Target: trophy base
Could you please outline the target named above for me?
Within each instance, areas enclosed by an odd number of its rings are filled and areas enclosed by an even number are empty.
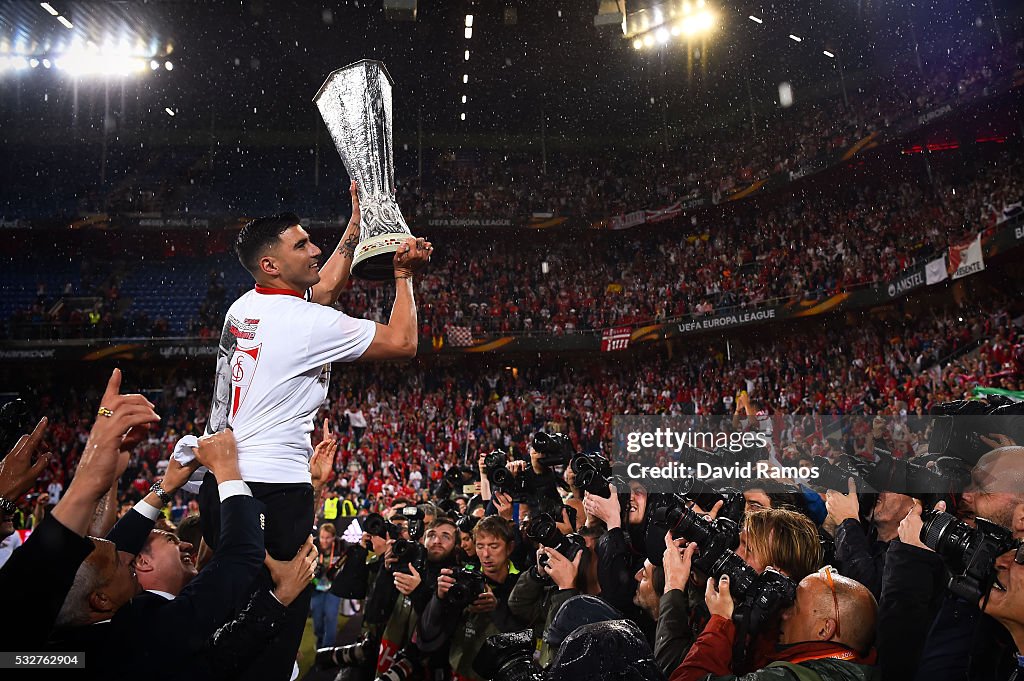
[[[394,269],[393,258],[399,247],[410,235],[406,233],[394,233],[373,237],[360,242],[356,249],[350,274],[358,278],[373,281],[386,281],[394,278]]]

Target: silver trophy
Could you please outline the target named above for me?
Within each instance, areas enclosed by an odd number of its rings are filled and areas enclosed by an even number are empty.
[[[314,98],[350,178],[356,180],[361,213],[360,240],[355,252],[351,270],[354,276],[371,280],[386,280],[393,277],[393,255],[404,240],[412,236],[396,202],[395,193],[392,135],[392,81],[383,63],[375,60],[361,60],[331,73]]]

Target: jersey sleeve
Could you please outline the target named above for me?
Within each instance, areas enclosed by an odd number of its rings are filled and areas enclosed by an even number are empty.
[[[333,308],[314,304],[310,312],[312,316],[307,357],[310,366],[318,366],[333,362],[349,362],[357,360],[363,354],[373,341],[376,331],[376,325],[373,321],[351,317]]]

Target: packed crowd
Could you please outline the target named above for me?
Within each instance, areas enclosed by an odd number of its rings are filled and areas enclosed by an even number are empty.
[[[646,232],[643,238],[622,239],[612,235],[565,240],[457,241],[440,240],[446,253],[419,282],[421,336],[441,337],[449,326],[468,327],[475,336],[498,333],[566,333],[760,307],[802,299],[813,299],[895,279],[903,270],[938,256],[947,246],[995,225],[1006,206],[1020,202],[1024,192],[1021,161],[1006,158],[1005,163],[982,164],[972,181],[958,184],[938,177],[933,187],[908,182],[882,189],[848,188],[814,201],[794,200],[731,215],[732,225]],[[391,304],[384,289],[358,282],[341,302],[351,314],[384,320]]]
[[[297,652],[310,615],[317,644],[314,674],[363,679],[673,679],[737,675],[768,681],[790,672],[828,679],[903,678],[919,667],[935,678],[1013,678],[1024,639],[1024,573],[1015,558],[1024,529],[1024,427],[998,416],[979,427],[956,421],[945,439],[903,421],[972,394],[978,385],[1020,396],[1024,351],[1019,290],[974,291],[978,302],[866,319],[720,348],[687,348],[663,358],[659,348],[606,361],[490,370],[485,363],[429,367],[347,361],[412,359],[417,345],[412,281],[424,272],[434,245],[410,237],[394,257],[395,304],[387,325],[352,319],[333,309],[353,256],[358,220],[350,222],[342,248],[321,269],[306,234],[287,216],[254,221],[240,231],[235,250],[258,284],[231,305],[224,325],[241,344],[217,357],[215,384],[178,375],[153,395],[123,394],[121,370],[114,369],[104,389],[78,392],[65,375],[59,397],[37,380],[27,435],[14,404],[1,412],[5,457],[0,464],[0,589],[12,614],[0,627],[0,638],[14,651],[47,651],[30,661],[83,667],[85,678],[178,677],[280,681],[298,678]],[[654,471],[683,457],[724,466],[736,455],[760,472],[656,488],[657,476],[620,478],[611,463],[640,463],[616,447],[611,422],[618,415],[718,415],[716,429],[764,443],[735,451],[652,448]],[[822,443],[833,414],[874,415],[857,423],[833,445]],[[359,635],[337,640],[342,601],[361,615]],[[168,647],[160,631],[177,632],[173,665],[151,664]],[[950,639],[970,647],[956,661],[947,659]],[[994,398],[976,407],[989,413],[1001,403]]]
[[[313,673],[345,679],[606,679],[683,680],[722,677],[764,680],[787,678],[785,670],[829,680],[896,678],[924,672],[937,679],[1013,679],[1024,642],[1024,567],[1015,560],[1024,506],[1024,451],[1005,433],[988,431],[993,451],[958,460],[974,482],[939,499],[897,486],[858,496],[853,476],[845,490],[830,482],[818,489],[783,478],[695,488],[675,497],[634,482],[615,481],[601,455],[578,453],[583,424],[571,414],[597,408],[604,396],[619,413],[671,413],[686,406],[685,376],[666,377],[664,387],[640,373],[641,388],[594,383],[578,400],[556,378],[537,405],[537,420],[521,425],[525,448],[512,458],[475,455],[466,461],[437,447],[424,474],[413,464],[399,487],[373,476],[366,489],[344,490],[367,502],[353,519],[339,515],[332,469],[374,472],[374,462],[357,457],[382,436],[412,429],[377,382],[403,386],[397,370],[384,370],[365,386],[365,407],[336,398],[328,412],[341,410],[352,431],[339,440],[325,425],[310,464],[314,498],[322,500],[317,531],[289,561],[264,553],[261,508],[241,479],[231,430],[198,441],[193,462],[167,461],[159,482],[150,487],[144,461],[133,498],[114,512],[119,481],[154,445],[156,429],[203,421],[187,385],[175,394],[181,409],[162,418],[143,395],[121,395],[117,370],[100,398],[95,390],[52,422],[42,419],[1,462],[0,589],[19,616],[2,624],[5,647],[52,651],[51,660],[71,661],[75,650],[86,650],[84,677],[125,679],[164,645],[152,632],[163,627],[186,634],[175,646],[177,663],[150,673],[171,679],[185,663],[194,678],[247,678],[246,664],[273,644],[300,594],[307,591],[318,649]],[[960,323],[938,316],[933,329],[864,345],[869,332],[851,344],[867,366],[846,366],[866,381],[861,406],[892,416],[965,394],[967,371],[986,372],[971,379],[1021,388],[1020,320],[995,307]],[[727,397],[744,386],[735,404],[716,401],[741,431],[763,432],[775,379],[825,373],[821,367],[795,361],[790,375],[783,356],[777,366],[718,378]],[[50,483],[51,503],[37,513],[30,540],[15,543],[9,501],[46,482],[50,464],[76,449],[82,452],[67,490]],[[219,484],[220,504],[195,516],[196,507],[171,508],[198,464]],[[487,440],[486,425],[501,413],[518,420],[501,379],[486,379],[493,394],[476,417],[471,402],[448,396]],[[971,337],[989,338],[970,361],[913,378],[933,357]],[[342,602],[363,615],[357,640],[337,640]],[[208,545],[207,513],[220,514],[220,542]],[[245,589],[265,564],[268,587],[251,594]],[[784,456],[782,465],[811,459],[811,451]],[[97,401],[103,405],[90,430],[85,415]],[[398,473],[407,456],[396,457],[386,469]],[[965,650],[952,660],[947,653],[952,641]],[[459,381],[446,376],[447,389],[457,394]],[[831,387],[838,390],[850,376],[839,374]],[[975,515],[992,521],[972,530]],[[957,536],[936,530],[951,523]]]
[[[422,498],[446,468],[494,448],[523,453],[533,432],[546,426],[567,434],[577,450],[609,449],[613,417],[624,414],[711,415],[732,413],[736,406],[735,396],[744,390],[772,414],[907,415],[928,413],[935,405],[971,396],[977,386],[1015,391],[1024,390],[1024,309],[1010,297],[995,293],[990,300],[970,310],[952,306],[921,316],[861,320],[855,327],[833,326],[813,335],[787,334],[770,341],[744,343],[735,338],[728,355],[720,341],[699,344],[669,359],[643,354],[640,359],[590,362],[583,366],[494,368],[454,367],[411,373],[397,367],[338,368],[329,402],[318,418],[333,424],[340,447],[332,489],[360,508],[377,508],[398,496]],[[206,427],[212,377],[185,373],[152,398],[163,419],[135,448],[120,481],[119,503],[135,502],[165,468],[173,444],[184,435],[202,433]],[[73,395],[45,413],[50,420],[47,441],[54,457],[20,504],[15,526],[31,529],[46,506],[55,504],[81,457],[88,434],[85,409],[97,395],[87,392]],[[179,494],[172,504],[171,519],[176,522],[189,515],[189,495]]]
[[[947,102],[955,107],[963,97],[981,92],[999,79],[1005,79],[1019,68],[1024,42],[1017,42],[992,51],[955,57],[957,64],[943,63],[941,68],[895,73],[851,94],[847,103],[838,98],[804,102],[758,123],[758,131],[713,130],[681,140],[666,159],[623,158],[620,153],[612,164],[603,158],[555,158],[544,175],[535,157],[518,157],[514,154],[484,155],[477,159],[446,154],[438,158],[422,194],[416,192],[416,182],[400,182],[400,204],[416,216],[523,218],[537,212],[597,219],[666,205],[699,197],[717,201],[772,174],[799,171],[810,165],[821,169],[824,159],[909,117],[924,114]]]

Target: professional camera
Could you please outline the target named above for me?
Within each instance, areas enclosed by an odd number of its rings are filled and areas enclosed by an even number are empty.
[[[409,646],[397,652],[391,665],[386,672],[379,675],[375,681],[407,681],[415,677],[420,665],[420,659],[422,655],[416,646]]]
[[[480,519],[476,516],[472,515],[461,515],[456,521],[456,526],[460,532],[471,533]]]
[[[857,493],[874,493],[878,492],[865,482],[849,458],[844,456],[840,458],[838,463],[833,463],[823,456],[818,455],[813,457],[813,465],[818,468],[819,476],[810,483],[814,487],[822,489],[831,489],[845,494],[848,490],[848,478],[854,478]]]
[[[453,466],[446,470],[441,479],[437,481],[430,491],[431,496],[437,499],[446,500],[454,493],[461,493],[464,485],[471,481],[474,477],[474,471],[458,466]]]
[[[411,574],[410,566],[414,567],[419,573],[425,569],[427,561],[427,552],[424,546],[415,540],[397,539],[392,546],[392,554],[396,560],[392,567],[393,572],[400,572]]]
[[[423,535],[425,531],[424,518],[424,512],[417,506],[406,506],[401,509],[401,516],[407,520],[410,539],[419,540]]]
[[[929,469],[923,465],[906,460],[893,457],[890,452],[876,447],[874,451],[879,460],[873,462],[851,459],[851,463],[862,475],[867,485],[876,490],[897,492],[920,499],[925,507],[932,507],[939,501],[945,501],[949,504],[954,503],[956,493],[966,488],[970,482],[970,467],[951,457],[942,457],[935,462],[936,470]]]
[[[730,519],[737,523],[741,522],[745,515],[745,497],[740,490],[730,487],[716,488],[695,477],[680,479],[679,495],[705,511],[710,511],[717,502],[722,501],[723,505],[719,512],[717,517]]]
[[[453,573],[453,578],[456,582],[449,589],[445,596],[445,600],[453,607],[460,611],[475,601],[477,597],[484,593],[486,584],[483,574],[472,566],[468,565]]]
[[[986,601],[997,576],[995,562],[1000,555],[1018,546],[1010,530],[983,518],[976,518],[976,526],[972,527],[948,513],[936,511],[925,511],[922,515],[923,524],[920,536],[922,542],[941,556],[951,574],[948,587],[951,592],[973,603],[984,597]]]
[[[996,432],[1007,435],[1016,442],[1024,441],[1024,408],[1024,402],[1015,402],[1006,396],[990,395],[984,400],[957,400],[938,405],[930,411],[936,416],[932,423],[932,430],[927,451],[961,459],[972,465],[993,448],[981,440],[981,436]],[[992,419],[988,417],[1005,417],[998,419]]]
[[[535,647],[533,631],[528,629],[523,631],[498,634],[487,639],[473,663],[473,669],[480,677],[493,681],[541,681],[544,671],[532,660]]]
[[[401,528],[385,519],[379,514],[375,513],[371,513],[362,520],[362,529],[369,534],[373,535],[385,540],[390,539],[398,540],[401,536]]]
[[[322,648],[316,651],[315,662],[318,669],[328,669],[338,667],[360,666],[366,663],[371,654],[375,657],[377,653],[377,649],[369,639],[365,636],[355,643],[343,646]]]
[[[742,568],[729,572],[730,582],[730,591],[737,602],[734,618],[745,622],[749,631],[756,632],[778,612],[788,607],[795,602],[797,586],[796,582],[771,567],[766,568],[760,575],[744,562]]]
[[[525,473],[517,475],[512,473],[507,466],[507,454],[499,449],[485,456],[484,465],[487,478],[492,488],[492,492],[501,492],[511,496],[513,502],[519,503],[529,501],[535,497],[535,493],[530,484],[530,476]]]
[[[570,466],[575,476],[575,486],[581,490],[605,498],[610,498],[611,494],[610,487],[610,479],[613,474],[613,468],[608,458],[595,452],[593,453],[577,455],[571,459]]]
[[[720,517],[710,521],[691,509],[687,500],[679,495],[673,495],[672,503],[656,508],[646,538],[648,559],[657,565],[662,563],[665,531],[671,530],[674,538],[683,537],[696,543],[699,549],[693,560],[693,565],[707,575],[718,579],[724,574],[730,577],[730,591],[736,602],[736,620],[745,622],[749,631],[757,631],[772,614],[790,605],[795,599],[796,583],[771,567],[759,574],[734,552],[739,544],[739,525],[731,519]]]
[[[709,574],[713,574],[715,563],[727,553],[731,554],[738,546],[740,527],[738,523],[730,518],[722,517],[710,520],[692,510],[692,503],[681,495],[670,495],[667,503],[654,509],[646,537],[648,558],[656,565],[661,565],[664,548],[664,535],[670,529],[674,538],[684,537],[689,541],[695,542],[701,548],[699,553],[693,563]]]
[[[575,533],[564,535],[557,529],[555,520],[551,514],[542,513],[532,520],[526,533],[528,538],[537,544],[554,549],[570,561],[574,560],[576,556],[586,545],[583,537]],[[548,567],[548,555],[543,555],[538,560],[539,566]]]
[[[543,456],[538,460],[541,465],[550,467],[568,464],[574,453],[572,442],[565,434],[559,433],[550,434],[540,430],[535,434],[531,445],[533,449]]]

